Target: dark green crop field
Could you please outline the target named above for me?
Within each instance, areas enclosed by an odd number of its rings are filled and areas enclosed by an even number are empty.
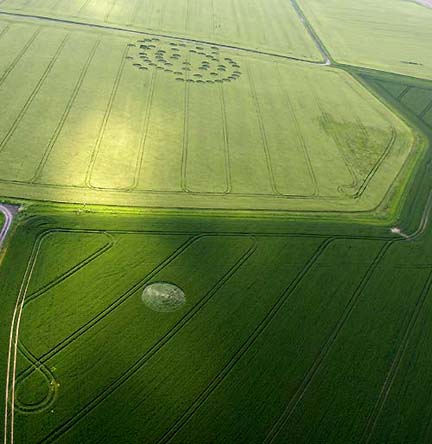
[[[432,443],[432,169],[432,82],[427,40],[432,28],[431,9],[417,2],[367,1],[198,0],[0,0],[0,421],[3,444],[423,444]]]
[[[22,222],[9,247],[18,254],[7,256],[2,268],[4,310],[14,319],[12,327],[2,324],[2,337],[12,330],[12,349],[8,360],[2,359],[2,374],[15,375],[14,386],[9,377],[8,403],[14,405],[14,434],[17,442],[147,442],[152,443],[223,442],[360,442],[362,438],[381,443],[388,434],[416,433],[416,442],[428,442],[428,430],[417,428],[431,399],[428,391],[432,338],[425,327],[431,314],[432,255],[430,231],[425,231],[426,210],[417,216],[408,241],[385,228],[343,224],[168,216],[124,216],[113,219],[109,215],[85,214],[52,215],[43,208]],[[175,312],[165,313],[150,310],[141,299],[143,289],[152,282],[174,282],[185,291],[186,303]],[[7,344],[2,344],[2,357],[7,356]]]
[[[13,325],[1,324],[1,335],[12,342],[2,344],[2,375],[6,375],[8,411],[6,429],[17,442],[34,443],[51,442],[180,443],[267,443],[428,442],[432,438],[427,411],[432,401],[429,390],[432,341],[428,326],[432,310],[432,235],[428,225],[431,208],[429,150],[413,178],[398,224],[406,238],[391,232],[387,226],[276,218],[182,216],[175,212],[130,215],[70,208],[59,212],[46,205],[21,215],[17,231],[10,243],[8,254],[1,269],[3,308]],[[426,105],[417,90],[426,85],[363,71],[360,77],[377,95],[379,90],[404,120],[420,126],[428,135],[428,127],[421,121]],[[142,301],[143,290],[153,282],[173,282],[183,290],[187,301],[174,312],[153,311]],[[412,97],[421,97],[424,103],[405,102],[407,87]]]

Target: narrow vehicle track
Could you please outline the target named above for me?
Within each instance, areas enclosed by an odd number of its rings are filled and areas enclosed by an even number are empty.
[[[0,231],[0,250],[1,248],[3,243],[12,224],[14,215],[10,207],[0,204],[0,212],[5,216],[5,220],[3,226]]]
[[[80,21],[63,18],[58,18],[40,15],[19,13],[0,11],[0,16],[37,20],[42,21],[62,24],[67,25],[76,25],[84,27],[104,30],[125,32],[131,34],[147,35],[149,36],[165,38],[173,40],[211,45],[216,45],[223,48],[255,54],[264,55],[316,65],[322,65],[324,66],[332,64],[327,52],[313,30],[310,30],[310,25],[302,19],[309,33],[313,38],[316,45],[319,49],[324,59],[323,61],[317,61],[291,56],[244,47],[217,42],[177,36],[163,33],[144,31],[126,27]]]

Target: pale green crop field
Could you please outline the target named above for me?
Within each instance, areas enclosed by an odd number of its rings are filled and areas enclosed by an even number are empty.
[[[363,68],[370,67],[430,78],[431,11],[407,1],[300,0],[281,0],[0,0],[0,201],[15,202],[13,225],[0,252],[0,427],[5,444],[370,444],[424,444],[432,442],[431,412],[432,312],[432,185],[430,144],[432,140],[432,82]]]
[[[412,151],[414,136],[408,126],[345,72],[328,67],[291,61],[187,41],[119,34],[108,31],[84,31],[62,26],[3,21],[0,42],[0,149],[0,192],[4,195],[59,201],[149,206],[217,208],[363,211],[373,209],[380,204]]]
[[[432,79],[432,58],[431,53],[432,31],[432,9],[407,0],[383,0],[379,2],[372,0],[299,0],[298,2],[313,27],[334,58],[337,62],[373,68],[421,78]]]
[[[284,0],[268,0],[264,2],[257,0],[131,0],[42,0],[38,1],[18,0],[6,0],[0,4],[2,10],[22,13],[65,18],[71,20],[111,25],[117,25],[180,36],[275,52],[302,59],[321,61],[322,57],[304,27],[291,3]]]

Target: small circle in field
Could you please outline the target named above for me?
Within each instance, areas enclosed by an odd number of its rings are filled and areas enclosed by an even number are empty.
[[[170,312],[178,310],[185,304],[186,300],[183,290],[174,284],[166,282],[157,282],[147,285],[144,289],[142,295],[142,300],[147,307],[158,312]]]

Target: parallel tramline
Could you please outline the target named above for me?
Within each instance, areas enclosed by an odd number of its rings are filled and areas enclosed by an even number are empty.
[[[0,148],[0,190],[6,195],[61,201],[155,206],[241,209],[329,211],[369,211],[389,204],[392,182],[404,180],[399,172],[409,163],[414,137],[408,127],[346,73],[332,68],[266,58],[209,44],[156,37],[137,38],[131,33],[129,37],[100,31],[71,31],[58,25],[46,25],[40,29],[25,23],[12,25],[0,40],[6,48],[16,26],[25,29],[28,37],[6,59],[0,94],[8,113],[2,122]],[[19,97],[11,97],[10,93],[23,79],[27,81]],[[359,139],[364,146],[362,156],[357,155]],[[24,70],[27,64],[33,67],[31,75]],[[209,129],[204,136],[201,129],[204,125]],[[10,169],[16,158],[23,159]],[[345,113],[347,103],[351,114]]]
[[[230,443],[265,444],[432,443],[431,391],[432,317],[432,178],[431,173],[432,101],[432,67],[426,44],[432,37],[428,23],[432,11],[414,2],[327,0],[0,0],[0,196],[16,205],[0,204],[0,287],[2,310],[0,341],[0,373],[3,443],[225,444]]]

